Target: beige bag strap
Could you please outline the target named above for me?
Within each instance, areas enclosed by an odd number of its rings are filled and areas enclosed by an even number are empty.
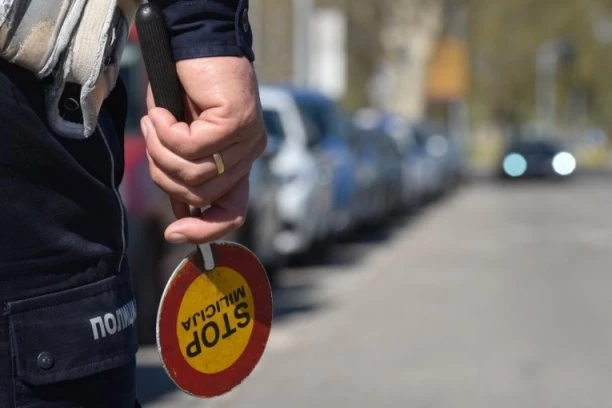
[[[42,78],[53,75],[53,81],[47,90],[46,101],[48,119],[51,127],[60,135],[71,138],[85,138],[93,134],[97,126],[97,118],[103,102],[116,84],[119,70],[119,60],[140,0],[0,0],[0,57],[25,68]],[[80,120],[68,120],[61,110],[66,88],[70,84],[70,89],[79,89],[76,99],[77,108],[80,112]]]
[[[97,118],[103,102],[115,86],[119,71],[119,63],[139,1],[135,0],[89,0],[84,9],[80,23],[72,39],[64,58],[60,63],[62,71],[57,74],[54,81],[47,94],[47,103],[50,123],[56,132],[68,138],[83,138],[92,135],[97,126]],[[61,114],[63,93],[67,84],[75,84],[80,86],[79,100],[82,122],[69,121]]]
[[[79,21],[86,0],[1,0],[0,7],[0,56],[4,59],[21,66],[36,74],[40,78],[49,75],[57,63],[61,54],[69,43],[71,36]]]

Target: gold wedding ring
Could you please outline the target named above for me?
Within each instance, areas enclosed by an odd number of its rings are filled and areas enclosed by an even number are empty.
[[[225,167],[221,156],[220,153],[214,153],[213,155],[213,159],[215,163],[217,170],[218,175],[220,175],[224,174],[225,170]]]

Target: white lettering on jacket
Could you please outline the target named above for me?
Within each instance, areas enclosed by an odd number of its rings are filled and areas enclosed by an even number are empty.
[[[89,319],[92,329],[93,338],[96,340],[117,334],[126,328],[134,324],[136,317],[136,306],[134,300],[131,301],[114,312],[111,312]]]

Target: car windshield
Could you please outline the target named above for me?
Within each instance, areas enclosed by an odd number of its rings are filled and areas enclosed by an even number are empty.
[[[511,146],[510,151],[528,155],[532,155],[553,156],[561,150],[554,144],[550,142],[544,141],[521,141]]]
[[[315,126],[318,132],[322,135],[328,135],[335,132],[337,124],[333,105],[328,103],[324,100],[320,100],[298,95],[296,97],[296,101],[301,114],[309,118]]]
[[[263,109],[263,118],[265,127],[269,137],[278,138],[276,139],[284,140],[285,137],[279,113],[273,110],[269,110]]]

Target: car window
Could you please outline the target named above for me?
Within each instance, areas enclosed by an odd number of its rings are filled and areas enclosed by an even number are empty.
[[[263,118],[265,127],[269,137],[274,137],[279,139],[284,140],[285,137],[279,113],[273,110],[269,110],[263,109]]]
[[[295,99],[301,114],[309,119],[314,125],[319,134],[323,136],[331,134],[336,132],[337,121],[335,119],[335,110],[333,105],[322,101],[299,96]]]
[[[426,145],[427,141],[431,135],[431,134],[428,129],[427,130],[424,126],[418,125],[413,128],[412,136],[413,135],[414,140],[419,147],[423,147]]]
[[[541,142],[521,142],[513,146],[512,150],[519,153],[531,155],[538,155],[551,156],[556,154],[560,150],[551,143]]]

